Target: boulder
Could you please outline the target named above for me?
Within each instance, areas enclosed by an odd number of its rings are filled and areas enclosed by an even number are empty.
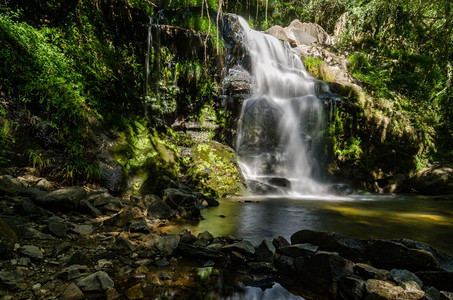
[[[102,271],[99,271],[86,277],[82,279],[77,282],[77,286],[84,292],[104,292],[108,290],[109,289],[114,287],[114,283],[112,279],[108,276],[108,274]]]
[[[87,194],[84,188],[77,186],[73,186],[60,189],[44,194],[35,200],[37,204],[43,207],[51,210],[64,211],[70,211],[78,208],[81,201],[86,198]]]
[[[342,277],[339,281],[339,294],[341,299],[346,299],[357,300],[362,299],[364,298],[365,290],[365,282],[362,278],[355,276],[344,276],[346,277]]]
[[[317,253],[311,256],[299,257],[295,259],[295,266],[298,277],[298,281],[302,287],[321,295],[325,295],[333,299],[338,295],[338,285],[340,278],[353,275],[353,263],[333,252],[328,252],[318,251]]]
[[[353,268],[354,274],[355,274],[366,280],[370,279],[387,280],[389,277],[389,271],[387,270],[382,269],[378,269],[366,264],[360,263],[356,263]]]
[[[400,285],[404,283],[404,282],[408,282],[410,281],[415,282],[421,289],[423,286],[423,282],[413,273],[407,270],[397,269],[392,269],[390,272],[389,277],[395,282]]]
[[[0,175],[0,194],[8,195],[12,196],[21,194],[28,188],[21,181],[9,175]]]
[[[414,189],[422,193],[432,195],[453,194],[453,164],[439,164],[439,163],[423,169],[418,172],[413,180],[412,185]]]
[[[274,259],[274,255],[276,251],[276,250],[275,246],[271,242],[267,240],[263,240],[261,244],[255,249],[255,256],[258,262],[264,262],[273,263]]]
[[[248,241],[244,240],[228,245],[225,246],[221,249],[228,251],[234,251],[247,255],[251,256],[254,255],[255,251],[255,249],[253,245]]]
[[[414,272],[424,270],[435,270],[439,269],[439,264],[436,260],[431,252],[419,249],[409,248],[402,244],[394,241],[382,240],[371,240],[367,245],[365,251],[367,257],[373,266],[380,268],[389,269],[396,268],[409,270]]]
[[[419,271],[421,272],[416,272],[416,276],[422,281],[425,286],[430,286],[435,287],[439,290],[453,291],[453,272],[441,271]]]
[[[162,219],[168,219],[174,216],[176,212],[172,210],[170,206],[166,203],[159,197],[155,195],[145,195],[142,200],[146,203],[147,215],[150,217]]]
[[[300,244],[307,243],[319,246],[319,250],[337,252],[342,256],[357,262],[363,261],[363,255],[366,242],[361,240],[348,237],[336,233],[319,231],[309,230],[301,230],[291,235],[291,244]]]
[[[365,290],[367,295],[367,299],[383,299],[381,300],[390,299],[398,299],[399,297],[404,295],[404,290],[401,286],[396,286],[390,282],[386,281],[379,280],[373,279],[368,279],[365,284]]]
[[[198,203],[198,199],[192,194],[179,189],[170,188],[164,190],[164,194],[163,199],[167,205],[174,209],[176,209],[182,206],[190,206],[194,203]]]
[[[2,259],[11,257],[12,256],[15,244],[17,242],[17,238],[16,234],[8,225],[4,220],[0,218],[0,256]]]
[[[296,244],[284,247],[279,248],[278,251],[280,253],[295,258],[301,256],[306,256],[315,254],[318,249],[318,246],[315,246],[311,244],[305,243],[303,244]]]
[[[277,237],[273,239],[272,243],[276,249],[278,251],[280,248],[292,245],[285,239],[285,238],[281,236],[277,236]]]
[[[172,255],[174,251],[178,248],[178,245],[180,241],[180,236],[178,235],[166,235],[168,236],[163,236],[158,239],[156,243],[157,248],[164,257]]]

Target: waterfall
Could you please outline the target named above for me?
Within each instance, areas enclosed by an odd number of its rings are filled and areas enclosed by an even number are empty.
[[[237,136],[236,149],[240,165],[246,179],[287,188],[290,183],[290,192],[302,195],[317,195],[325,192],[326,188],[315,179],[319,173],[319,167],[315,158],[318,149],[320,129],[323,123],[323,111],[322,102],[315,94],[315,79],[308,74],[299,56],[291,50],[288,44],[283,43],[274,37],[251,29],[245,20],[238,17],[245,34],[244,42],[248,48],[250,57],[253,93],[250,98],[246,99],[243,105]]]

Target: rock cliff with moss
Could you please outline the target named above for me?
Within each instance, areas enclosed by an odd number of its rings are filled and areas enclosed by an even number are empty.
[[[351,3],[331,0],[303,5],[297,1],[284,2],[196,1],[70,1],[64,5],[57,1],[9,1],[0,4],[0,37],[4,46],[0,51],[0,165],[3,173],[16,174],[22,167],[34,167],[42,175],[66,185],[93,183],[104,185],[114,194],[163,195],[165,188],[182,186],[216,198],[245,192],[244,182],[233,152],[236,124],[242,101],[251,90],[247,70],[235,67],[235,59],[247,60],[246,50],[234,28],[234,21],[223,12],[237,13],[247,17],[255,28],[262,29],[289,43],[303,56],[307,70],[329,84],[330,92],[319,95],[326,98],[327,122],[324,133],[325,145],[321,154],[326,177],[340,177],[363,189],[380,192],[397,192],[452,193],[451,187],[419,182],[447,182],[452,170],[443,162],[450,160],[452,143],[450,110],[451,70],[446,47],[428,42],[439,37],[451,42],[451,29],[442,27],[448,17],[448,2],[429,8],[439,22],[433,23],[430,32],[420,32],[409,26],[423,25],[427,15],[416,15],[416,8],[409,4],[394,5],[376,1],[379,5]],[[398,25],[405,30],[396,31]]]

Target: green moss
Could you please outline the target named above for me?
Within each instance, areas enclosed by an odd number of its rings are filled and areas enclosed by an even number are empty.
[[[123,168],[127,178],[126,192],[133,194],[143,195],[152,193],[161,194],[162,190],[168,186],[170,180],[177,180],[180,174],[179,161],[175,145],[171,143],[165,135],[160,133],[156,129],[148,127],[146,121],[136,121],[127,127],[124,131],[120,133],[120,137],[112,150],[113,156],[115,159]]]
[[[197,186],[203,194],[218,197],[223,197],[229,195],[239,195],[245,193],[245,188],[244,179],[240,170],[237,164],[237,160],[234,152],[231,148],[216,142],[212,141],[206,143],[198,144],[192,148],[192,159],[188,173],[191,182]]]

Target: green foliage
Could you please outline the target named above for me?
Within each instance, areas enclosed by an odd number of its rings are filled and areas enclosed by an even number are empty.
[[[0,167],[7,165],[10,161],[10,157],[12,153],[11,150],[12,147],[15,143],[15,139],[11,132],[11,122],[4,117],[4,112],[2,106],[0,106]]]
[[[304,64],[307,71],[313,76],[317,78],[327,82],[331,82],[334,81],[334,76],[328,71],[327,67],[327,63],[320,59],[313,57],[308,57],[304,59]]]

